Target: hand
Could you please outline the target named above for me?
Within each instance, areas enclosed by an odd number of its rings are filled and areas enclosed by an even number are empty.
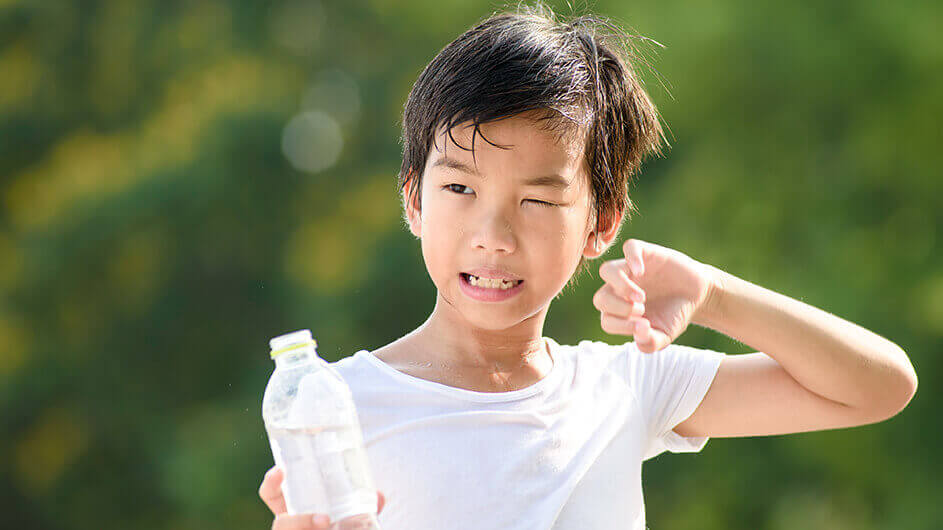
[[[283,471],[274,465],[265,475],[258,494],[275,516],[273,523],[272,530],[327,530],[332,526],[328,516],[324,514],[306,514],[288,515],[287,508],[281,489],[281,484],[284,478]],[[377,490],[378,500],[377,513],[381,512],[385,504],[385,496]],[[344,520],[354,522],[352,517]]]
[[[593,296],[593,304],[601,313],[602,330],[612,334],[633,335],[640,351],[651,353],[662,349],[675,340],[697,316],[709,310],[720,287],[711,267],[697,261],[678,251],[640,240],[630,239],[623,244],[624,259],[605,261],[600,268],[600,275],[605,283]]]

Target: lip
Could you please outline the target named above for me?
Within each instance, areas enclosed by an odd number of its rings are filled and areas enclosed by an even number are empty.
[[[506,300],[516,295],[522,290],[524,282],[522,281],[513,287],[505,290],[480,287],[472,285],[468,280],[465,273],[459,273],[459,279],[462,291],[469,297],[482,302],[498,302]]]
[[[522,279],[502,269],[486,267],[479,267],[479,268],[463,271],[464,273],[473,275],[480,278],[482,277],[486,278],[513,281],[521,280]]]

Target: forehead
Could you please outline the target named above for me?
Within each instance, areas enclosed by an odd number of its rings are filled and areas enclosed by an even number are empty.
[[[427,169],[444,159],[456,160],[483,171],[508,169],[517,171],[526,170],[528,174],[559,174],[571,181],[585,173],[583,151],[584,144],[574,131],[565,131],[565,135],[548,128],[546,122],[537,122],[534,114],[523,114],[488,123],[481,123],[477,134],[471,122],[459,123],[449,131],[443,126],[437,130],[432,148],[427,158]]]

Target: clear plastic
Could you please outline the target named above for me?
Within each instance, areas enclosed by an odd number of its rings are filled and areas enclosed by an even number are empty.
[[[309,330],[303,330],[274,338],[270,343],[276,366],[265,390],[262,410],[263,418],[276,465],[284,470],[285,478],[282,489],[289,514],[310,513],[325,513],[330,516],[333,530],[379,530],[377,519],[377,496],[363,444],[362,435],[351,392],[343,378],[318,355]]]

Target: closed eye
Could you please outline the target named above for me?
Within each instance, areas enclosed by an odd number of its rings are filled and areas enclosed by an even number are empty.
[[[447,189],[452,192],[463,195],[468,195],[465,193],[463,193],[462,189],[469,189],[468,187],[460,184],[450,184],[442,187],[443,189]],[[537,204],[541,206],[548,207],[558,206],[557,204],[551,203],[544,201],[533,199],[525,199],[525,202],[532,202]],[[460,188],[457,191],[456,188]]]

